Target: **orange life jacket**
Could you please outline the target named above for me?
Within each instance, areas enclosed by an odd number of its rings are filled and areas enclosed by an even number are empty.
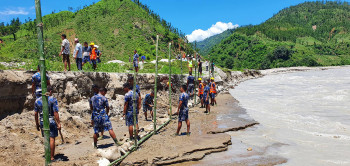
[[[204,87],[203,83],[200,83],[199,86],[198,91],[199,95],[202,95],[204,92]]]
[[[216,93],[216,86],[215,82],[212,82],[211,85],[210,89],[210,93]]]
[[[96,60],[97,58],[96,48],[93,48],[91,54],[90,59],[92,60]]]

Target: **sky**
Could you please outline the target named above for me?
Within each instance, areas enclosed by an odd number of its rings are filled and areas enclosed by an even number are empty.
[[[240,26],[252,24],[255,25],[262,23],[284,8],[301,3],[305,2],[305,0],[214,0],[216,1],[208,0],[139,0],[144,4],[148,5],[152,10],[159,14],[162,18],[166,20],[186,34],[190,42],[203,40],[208,37],[218,34],[228,29],[232,29]],[[15,17],[19,17],[22,22],[29,17],[35,18],[34,0],[1,0],[2,4],[0,7],[0,22],[8,22]],[[73,7],[74,9],[92,4],[93,2],[97,2],[100,0],[42,0],[42,11],[43,15],[49,14],[53,11],[59,11],[68,10],[68,7]]]

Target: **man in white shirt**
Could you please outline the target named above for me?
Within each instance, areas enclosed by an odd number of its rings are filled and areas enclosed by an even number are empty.
[[[62,41],[61,48],[61,53],[60,51],[59,56],[63,56],[64,70],[66,73],[67,69],[67,63],[69,68],[68,72],[69,70],[70,72],[71,67],[70,69],[70,58],[69,60],[70,46],[69,48],[70,44],[69,42],[66,38],[66,36],[67,35],[63,34],[61,36]]]
[[[79,39],[77,38],[75,38],[75,43],[76,43],[74,51],[74,57],[73,55],[74,59],[75,57],[76,63],[78,70],[82,70],[82,46],[79,42]]]

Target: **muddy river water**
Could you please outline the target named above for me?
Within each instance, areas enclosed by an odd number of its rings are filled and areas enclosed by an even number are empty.
[[[280,156],[287,159],[287,162],[280,165],[350,165],[350,68],[345,68],[291,73],[265,76],[261,78],[247,81],[242,83],[230,92],[239,102],[240,106],[246,109],[248,115],[261,124],[242,131],[228,133],[232,136],[232,146],[228,151],[207,156],[200,164],[227,164],[242,161],[243,165],[253,165],[261,163],[261,161],[273,159],[274,156]],[[247,147],[252,147],[253,151],[247,151]]]

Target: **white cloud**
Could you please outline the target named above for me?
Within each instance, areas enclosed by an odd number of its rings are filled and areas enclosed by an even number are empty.
[[[228,29],[234,29],[240,26],[237,24],[233,25],[230,21],[229,23],[217,22],[216,24],[211,26],[209,29],[204,31],[205,30],[200,29],[194,30],[191,34],[186,36],[189,42],[200,41],[201,41],[209,37],[213,36],[217,34],[219,34],[227,30]]]
[[[12,15],[27,15],[29,14],[29,10],[28,12],[25,8],[21,7],[19,7],[15,9],[8,9],[0,11],[0,15],[7,15],[5,16]]]

